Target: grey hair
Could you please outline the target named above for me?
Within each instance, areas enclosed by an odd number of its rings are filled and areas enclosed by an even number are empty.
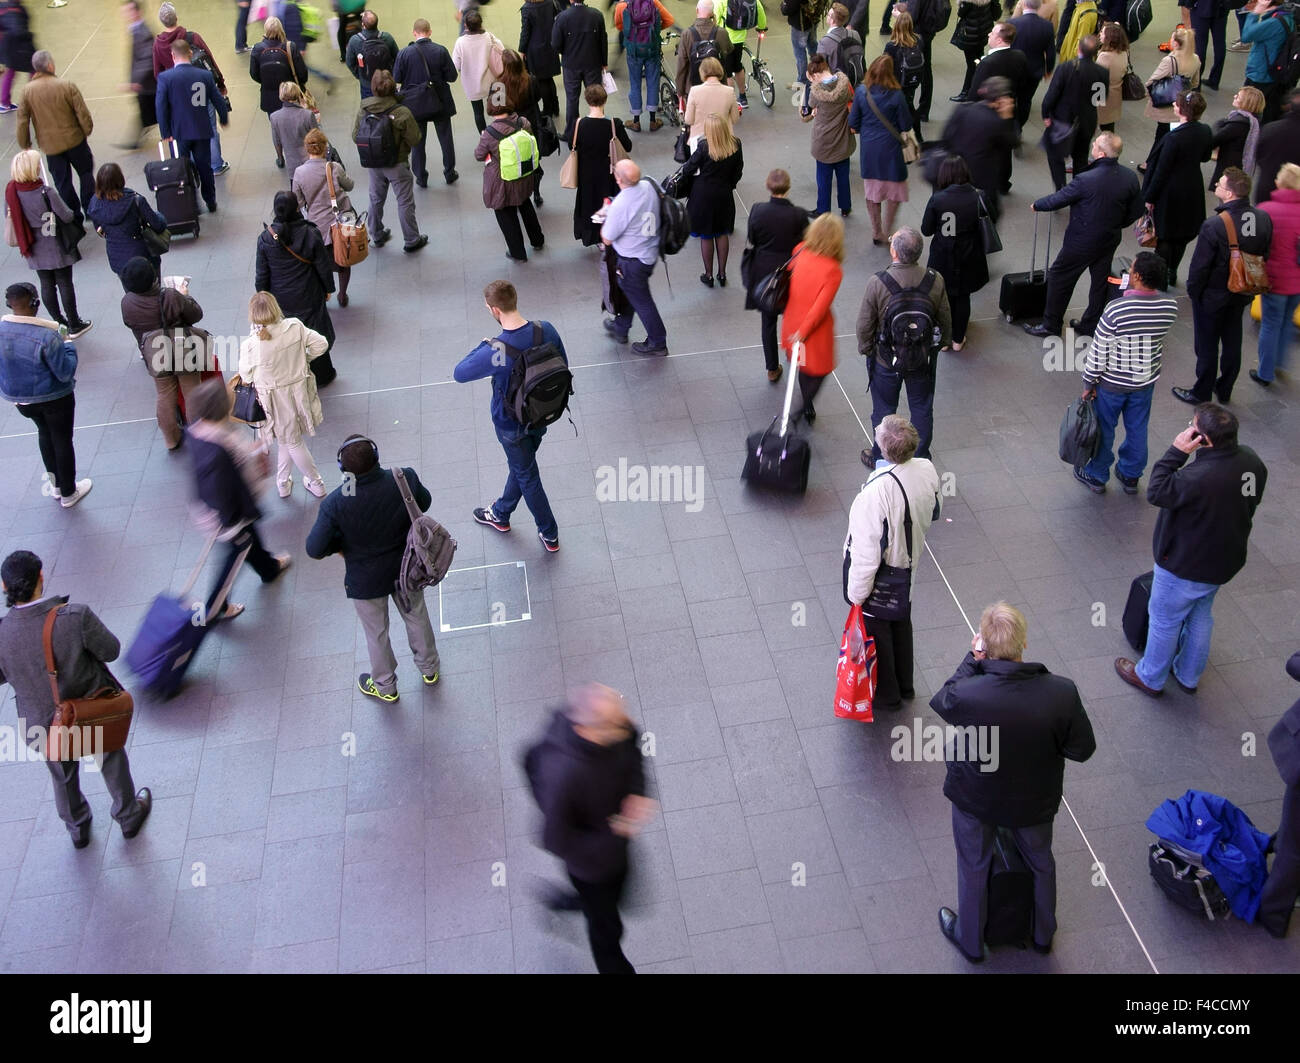
[[[919,434],[916,428],[906,419],[896,414],[890,414],[885,417],[878,426],[875,433],[875,440],[885,458],[894,464],[901,464],[912,458],[919,446]]]
[[[904,226],[895,232],[891,238],[890,243],[891,248],[899,264],[910,265],[918,262],[924,245],[921,233],[913,227]]]
[[[54,67],[54,63],[52,55],[49,51],[43,50],[39,50],[33,54],[31,62],[34,71],[45,73],[49,73],[53,71]]]
[[[179,21],[175,7],[170,3],[163,3],[160,8],[158,14],[159,21],[165,26],[171,28],[175,27]]]
[[[1041,5],[1039,0],[1022,0],[1022,6],[1024,10],[1034,12],[1038,11]]]

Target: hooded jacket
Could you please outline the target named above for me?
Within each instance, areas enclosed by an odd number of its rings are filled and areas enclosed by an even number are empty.
[[[47,319],[6,314],[0,320],[0,396],[8,401],[23,404],[53,401],[73,393],[77,356],[75,346],[60,335],[57,323]]]
[[[200,34],[186,30],[181,24],[171,29],[165,29],[156,36],[153,45],[153,68],[155,77],[164,70],[171,69],[174,65],[174,59],[171,49],[172,42],[183,37],[196,49],[202,49],[206,54],[214,72],[213,76],[220,94],[226,95],[227,91],[225,80],[217,64],[212,50]]]
[[[167,228],[166,218],[153,208],[143,196],[126,188],[117,200],[102,199],[97,195],[93,196],[87,208],[87,216],[105,238],[108,261],[111,269],[118,275],[133,257],[147,258],[156,264],[161,260],[148,247],[140,234],[142,226],[147,225],[156,232],[161,232]]]

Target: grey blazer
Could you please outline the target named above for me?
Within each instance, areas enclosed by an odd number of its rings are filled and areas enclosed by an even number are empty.
[[[354,183],[339,162],[327,162],[323,159],[308,159],[293,172],[292,187],[305,217],[317,226],[328,246],[328,235],[332,217],[325,169],[327,165],[331,167],[339,210],[352,210],[352,205],[346,193],[354,187]]]
[[[313,111],[298,103],[283,103],[280,109],[269,114],[273,143],[278,154],[282,154],[286,162],[285,169],[291,179],[297,169],[308,157],[302,141],[309,131],[319,126]]]

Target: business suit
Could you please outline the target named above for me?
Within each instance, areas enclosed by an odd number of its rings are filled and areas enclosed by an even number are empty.
[[[794,248],[802,239],[809,222],[809,213],[786,198],[773,196],[767,203],[756,204],[748,216],[747,241],[755,250],[747,277],[743,277],[746,289],[746,309],[756,309],[751,293],[754,286],[779,268],[790,258]],[[761,334],[766,367],[770,373],[779,369],[777,335],[778,314],[761,312]]]
[[[1051,21],[1036,13],[1026,13],[1008,20],[1016,30],[1015,42],[1010,46],[1015,50],[1024,53],[1028,62],[1029,72],[1035,83],[1054,70],[1057,59],[1055,41]]]
[[[1218,90],[1227,50],[1225,45],[1226,31],[1229,9],[1225,8],[1216,15],[1221,0],[1195,0],[1190,4],[1191,24],[1195,39],[1195,49],[1204,71],[1209,42],[1212,36],[1214,45],[1214,63],[1204,81],[1207,87]]]
[[[1021,125],[1027,120],[1035,83],[1030,76],[1028,59],[1024,54],[1010,47],[1001,47],[989,52],[976,67],[968,93],[970,100],[978,99],[978,88],[991,77],[1005,77],[1011,82],[1016,101],[1017,122]]]
[[[1035,211],[1054,211],[1069,206],[1070,220],[1057,258],[1048,269],[1046,303],[1042,325],[1054,335],[1060,335],[1065,310],[1079,278],[1085,270],[1090,271],[1091,281],[1088,306],[1079,323],[1079,332],[1091,335],[1108,300],[1108,281],[1114,253],[1121,241],[1124,228],[1141,217],[1144,207],[1139,182],[1135,173],[1111,158],[1101,157],[1063,188],[1033,203]]]
[[[1280,824],[1274,840],[1275,852],[1273,865],[1262,891],[1256,921],[1275,937],[1284,937],[1300,890],[1300,700],[1296,700],[1270,731],[1267,740],[1270,753],[1285,785]],[[1292,678],[1300,681],[1300,651],[1291,656],[1286,667]]]
[[[1213,145],[1213,132],[1206,123],[1189,121],[1176,126],[1152,148],[1142,194],[1144,203],[1152,204],[1158,242],[1155,250],[1167,264],[1170,284],[1176,283],[1176,274],[1187,244],[1195,238],[1205,217],[1204,181],[1200,165],[1209,160]]]
[[[459,76],[448,49],[428,38],[419,38],[400,51],[394,64],[393,78],[404,89],[429,83],[439,106],[439,112],[430,118],[415,117],[421,133],[419,143],[412,148],[410,162],[416,182],[424,188],[428,180],[426,149],[428,122],[433,122],[441,150],[444,178],[450,180],[455,172],[455,150],[451,124],[456,109],[450,86]]]
[[[179,63],[159,74],[156,95],[160,134],[163,139],[174,138],[180,157],[188,157],[198,172],[202,197],[210,212],[216,210],[215,185],[211,152],[211,140],[215,131],[208,110],[209,105],[214,105],[221,124],[226,125],[230,104],[219,92],[212,74],[187,62]]]
[[[1044,135],[1043,142],[1055,187],[1059,190],[1066,185],[1065,158],[1072,156],[1075,178],[1087,168],[1091,142],[1097,126],[1097,101],[1105,102],[1109,88],[1109,75],[1105,68],[1093,61],[1076,58],[1058,66],[1047,90],[1040,110],[1046,126],[1051,119],[1051,124]],[[1072,137],[1062,130],[1059,140],[1054,137],[1052,126],[1069,128],[1073,123],[1076,129]]]

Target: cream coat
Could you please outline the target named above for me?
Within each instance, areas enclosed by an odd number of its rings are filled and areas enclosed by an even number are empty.
[[[255,335],[245,339],[241,346],[238,372],[243,380],[253,384],[268,418],[267,429],[276,442],[292,445],[300,443],[304,434],[314,435],[323,417],[314,377],[309,366],[310,360],[326,352],[329,343],[324,336],[306,327],[295,317],[267,326],[271,338],[263,341]]]
[[[1129,52],[1100,51],[1096,58],[1096,62],[1106,68],[1109,76],[1109,84],[1106,105],[1097,109],[1098,125],[1117,123],[1120,119],[1122,108],[1122,80],[1128,68]]]

